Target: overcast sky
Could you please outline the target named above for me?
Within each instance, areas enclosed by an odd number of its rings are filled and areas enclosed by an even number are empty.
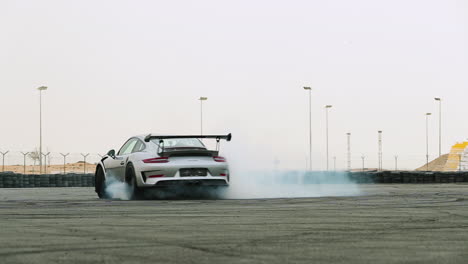
[[[448,152],[451,145],[468,137],[468,2],[452,0],[411,0],[263,1],[134,1],[43,1],[0,0],[0,111],[1,115],[0,150],[29,151],[39,145],[38,86],[45,85],[50,88],[43,94],[44,144],[48,151],[105,153],[112,148],[118,148],[129,136],[151,132],[186,134],[200,133],[199,96],[210,98],[204,104],[204,131],[211,134],[232,132],[234,140],[229,145],[249,152],[245,157],[272,164],[277,157],[281,168],[303,169],[308,155],[308,97],[302,86],[312,86],[313,165],[315,169],[325,169],[325,104],[333,104],[330,114],[330,156],[337,156],[338,167],[346,167],[346,132],[352,132],[353,166],[359,167],[361,154],[366,156],[370,167],[377,167],[377,130],[383,130],[385,167],[393,167],[393,155],[399,154],[401,166],[412,168],[422,165],[425,159],[425,112],[433,112],[430,122],[430,150],[432,159],[438,154],[438,109],[434,97],[443,97],[443,153]]]

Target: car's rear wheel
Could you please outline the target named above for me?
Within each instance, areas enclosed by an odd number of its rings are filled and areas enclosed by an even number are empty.
[[[125,176],[126,182],[130,188],[130,199],[135,200],[143,199],[144,198],[142,189],[138,187],[134,168],[132,164],[129,164],[126,169],[126,178]]]
[[[95,177],[95,190],[98,196],[98,197],[102,199],[107,198],[106,196],[105,189],[105,185],[106,185],[104,172],[101,166],[98,166],[96,170]]]

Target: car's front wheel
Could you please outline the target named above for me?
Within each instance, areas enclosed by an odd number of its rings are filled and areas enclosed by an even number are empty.
[[[143,199],[143,191],[142,189],[138,187],[134,168],[132,164],[129,164],[126,169],[126,175],[125,179],[130,189],[130,199],[135,200]]]

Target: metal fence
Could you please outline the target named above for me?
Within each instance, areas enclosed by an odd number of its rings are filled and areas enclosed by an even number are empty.
[[[37,151],[28,152],[12,151],[0,151],[0,172],[12,172],[26,174],[38,174],[42,171],[42,174],[56,174],[79,173],[91,173],[95,171],[95,166],[99,161],[104,154],[90,153],[66,153],[50,152],[42,153],[41,157],[42,159],[42,169],[39,165],[39,155]]]
[[[93,173],[96,165],[104,154],[94,153],[72,153],[48,152],[41,155],[43,163],[42,173],[56,174],[77,173]],[[380,165],[382,170],[413,170],[423,166],[426,162],[425,154],[393,155],[383,154],[381,164],[379,164],[379,158],[378,153],[365,153],[361,154],[351,155],[350,169],[354,171],[373,169],[378,169]],[[41,171],[39,167],[39,160],[33,158],[31,152],[12,151],[2,150],[0,153],[0,172],[12,171],[16,173],[31,174],[37,174]],[[340,155],[330,155],[329,162],[329,171],[339,171],[348,170],[348,162],[346,154]],[[453,170],[468,171],[468,151],[467,149]],[[326,159],[314,160],[314,170],[325,170]],[[306,156],[303,169],[307,171],[308,165]],[[430,160],[436,159],[435,154]],[[292,169],[290,168],[279,168],[282,169]]]

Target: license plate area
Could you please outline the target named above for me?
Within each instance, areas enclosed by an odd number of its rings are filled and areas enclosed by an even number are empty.
[[[180,169],[180,176],[183,177],[204,176],[207,176],[207,172],[208,172],[206,168],[186,168],[184,169]]]

